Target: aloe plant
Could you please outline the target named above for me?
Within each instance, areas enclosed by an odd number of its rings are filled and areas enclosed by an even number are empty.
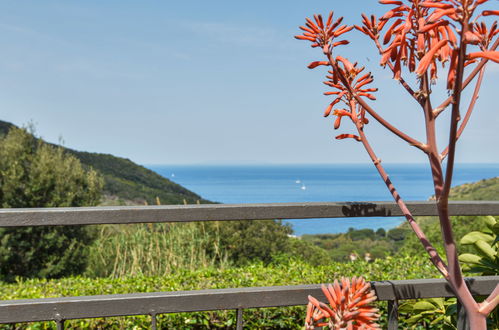
[[[382,17],[362,14],[362,25],[342,25],[343,18],[333,19],[332,11],[325,20],[321,15],[314,15],[313,19],[307,18],[305,25],[301,26],[302,34],[294,37],[298,39],[311,42],[311,47],[320,49],[324,59],[309,64],[308,68],[327,68],[325,85],[332,88],[323,94],[332,99],[324,113],[325,117],[334,117],[334,129],[339,129],[342,123],[350,122],[353,133],[337,134],[336,139],[351,139],[360,143],[364,148],[409,224],[436,268],[448,282],[466,311],[471,329],[486,329],[486,316],[499,305],[499,284],[485,301],[478,303],[471,294],[463,278],[449,212],[449,196],[453,175],[456,146],[474,110],[479,94],[487,62],[499,62],[499,28],[494,16],[499,16],[499,10],[482,10],[483,5],[489,0],[379,0],[380,4],[392,6]],[[446,257],[445,261],[425,235],[392,182],[368,137],[366,126],[373,119],[392,133],[427,156],[430,167]],[[426,140],[420,140],[400,130],[375,108],[377,88],[373,86],[374,76],[356,61],[340,56],[341,47],[350,43],[345,35],[354,29],[359,30],[373,41],[375,51],[380,55],[379,64],[393,73],[393,78],[410,96],[419,107],[424,118]],[[443,149],[438,140],[437,119],[450,108],[448,140]],[[442,84],[437,84],[438,78],[443,73],[446,78],[445,91],[450,95],[445,99],[438,100],[439,94],[434,92]],[[463,94],[464,89],[475,79],[476,83],[468,103]],[[487,248],[483,240],[477,240],[481,250],[490,258],[492,250]]]
[[[472,231],[461,238],[460,243],[463,245],[471,245],[478,254],[468,253],[460,254],[459,259],[463,265],[463,270],[484,275],[499,275],[499,260],[498,256],[499,240],[499,224],[495,218],[491,216],[478,218],[484,221],[484,228],[479,231]],[[429,326],[433,326],[439,324],[445,329],[456,329],[455,325],[457,310],[457,302],[455,298],[448,299],[440,298],[434,298],[415,301],[405,301],[399,308],[399,313],[411,315],[404,321],[408,324],[416,327],[422,324]],[[497,328],[498,324],[498,312],[493,312],[490,316],[490,323],[494,323]]]

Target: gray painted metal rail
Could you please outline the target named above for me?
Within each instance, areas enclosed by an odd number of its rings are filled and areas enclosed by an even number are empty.
[[[40,321],[50,321],[131,315],[151,315],[167,313],[190,312],[214,310],[241,310],[251,308],[276,307],[300,305],[307,305],[307,296],[312,295],[318,298],[325,300],[319,285],[300,285],[290,286],[259,287],[189,291],[163,292],[107,295],[18,300],[0,301],[0,323],[10,323]],[[444,279],[420,279],[416,280],[382,281],[371,282],[379,301],[390,301],[419,298],[450,297],[456,296]],[[467,282],[474,295],[488,295],[499,282],[499,276],[485,276],[487,277],[467,278]]]
[[[145,206],[101,207],[47,208],[0,209],[0,227],[25,226],[67,225],[116,224],[167,222],[219,221],[236,220],[285,219],[341,218],[348,217],[390,217],[403,216],[395,202],[310,202],[308,203],[280,203],[258,204],[224,204]],[[499,215],[499,201],[468,201],[464,202],[450,202],[449,209],[451,215]],[[435,202],[423,201],[421,202],[407,202],[408,209],[416,216],[426,216],[437,215]]]

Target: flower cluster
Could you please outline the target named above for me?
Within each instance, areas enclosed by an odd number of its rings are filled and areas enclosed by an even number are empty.
[[[446,62],[450,62],[447,80],[447,87],[452,90],[455,77],[458,58],[459,45],[456,32],[465,31],[463,39],[464,44],[479,45],[482,51],[468,54],[466,65],[473,63],[476,58],[485,58],[499,62],[499,52],[486,50],[490,41],[498,32],[496,22],[488,30],[484,22],[479,24],[470,20],[477,6],[489,0],[466,1],[448,0],[419,1],[415,0],[408,0],[406,5],[403,1],[391,0],[379,0],[381,4],[396,6],[387,12],[378,20],[373,15],[370,20],[363,14],[363,25],[355,27],[375,41],[382,55],[380,63],[383,67],[389,62],[393,63],[394,79],[401,79],[402,66],[407,67],[410,72],[415,72],[419,76],[423,76],[429,70],[431,80],[435,82],[438,77],[438,62],[444,67]],[[479,16],[499,15],[499,11],[484,10]],[[389,26],[380,42],[380,33],[385,25]],[[457,22],[461,26],[460,30],[455,28]],[[382,48],[381,41],[387,47]],[[467,3],[466,7],[463,3]]]
[[[349,117],[354,123],[358,123],[360,127],[369,122],[365,115],[365,110],[361,107],[356,107],[355,94],[359,97],[366,97],[372,100],[376,99],[372,93],[377,91],[377,88],[367,87],[374,79],[371,73],[360,75],[365,67],[358,67],[357,63],[352,64],[351,62],[341,56],[337,56],[335,60],[334,70],[329,70],[327,76],[328,80],[323,83],[335,89],[334,91],[328,91],[323,94],[327,96],[333,95],[335,97],[325,110],[324,116],[335,115],[334,129],[340,128],[342,117]],[[341,134],[335,137],[337,139],[352,138],[358,141],[362,141],[359,136],[351,134]],[[341,101],[347,107],[334,109]],[[346,84],[340,81],[339,76],[346,80]]]
[[[304,31],[302,35],[295,36],[296,39],[303,40],[307,40],[312,42],[311,47],[321,47],[324,53],[328,53],[335,47],[341,45],[345,45],[350,42],[347,40],[333,41],[339,36],[353,29],[353,27],[349,27],[345,25],[340,25],[344,17],[341,17],[333,23],[333,12],[331,11],[325,24],[321,15],[314,15],[315,24],[310,18],[306,18],[306,22],[305,26],[300,26],[300,29]]]
[[[362,277],[357,278],[353,277],[351,281],[346,278],[342,278],[340,284],[336,279],[333,285],[322,286],[322,290],[329,303],[329,306],[319,301],[313,297],[309,296],[309,303],[307,307],[307,314],[305,322],[306,329],[315,329],[315,327],[328,326],[332,329],[379,329],[380,327],[376,322],[379,317],[378,310],[368,305],[377,299],[373,290],[371,290],[370,283],[365,281]]]
[[[299,27],[304,31],[303,35],[294,36],[300,40],[307,40],[312,42],[312,47],[321,47],[324,53],[327,57],[327,61],[315,61],[309,64],[308,68],[313,69],[319,66],[330,66],[325,84],[335,90],[325,92],[325,96],[334,96],[333,101],[328,105],[323,116],[327,117],[331,114],[336,116],[334,124],[335,129],[339,128],[343,117],[349,117],[354,123],[358,122],[362,126],[369,122],[365,116],[365,110],[361,107],[357,107],[356,97],[365,97],[372,100],[376,99],[372,93],[377,91],[377,88],[372,88],[367,85],[374,81],[370,73],[359,75],[365,68],[357,66],[357,63],[352,63],[347,59],[340,56],[332,57],[334,47],[349,44],[348,40],[335,41],[335,38],[353,29],[353,26],[340,25],[344,17],[341,17],[333,23],[333,11],[328,16],[328,20],[324,23],[321,15],[314,15],[314,21],[307,18],[305,26]],[[339,134],[336,139],[352,138],[358,141],[362,141],[359,136],[352,134]],[[346,108],[334,108],[341,102],[345,103]]]

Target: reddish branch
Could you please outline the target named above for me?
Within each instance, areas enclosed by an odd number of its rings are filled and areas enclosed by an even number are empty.
[[[479,93],[483,79],[485,71],[485,67],[483,66],[479,74],[471,100],[466,113],[457,131],[456,137],[456,141],[459,139],[465,128],[470,118],[475,106]],[[442,152],[440,156],[442,162],[448,154],[449,149],[447,146]]]

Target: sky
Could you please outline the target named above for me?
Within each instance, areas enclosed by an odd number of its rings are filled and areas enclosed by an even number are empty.
[[[130,1],[122,0],[50,1],[0,1],[0,119],[20,126],[33,123],[39,136],[51,142],[61,142],[67,147],[79,150],[112,154],[130,159],[141,164],[253,164],[284,163],[366,163],[370,161],[359,142],[333,139],[337,134],[353,132],[353,127],[343,124],[340,131],[334,131],[331,119],[322,116],[329,99],[321,94],[327,90],[322,83],[325,71],[306,69],[308,62],[322,59],[320,51],[310,48],[308,43],[293,39],[305,18],[315,13],[327,13],[332,10],[350,24],[359,24],[360,9],[380,15],[388,8],[370,0],[344,1],[333,0],[325,1]],[[379,56],[368,38],[353,30],[348,36],[352,43],[342,49],[342,54],[367,66],[375,76],[375,84],[380,90],[372,106],[396,126],[419,139],[425,139],[421,110],[378,64]],[[499,163],[499,107],[495,95],[499,89],[499,65],[492,63],[486,76],[475,112],[458,146],[456,162]],[[384,162],[410,163],[427,161],[423,155],[372,121],[366,128],[366,133],[379,156]],[[438,127],[443,133],[448,125],[448,116],[443,115]],[[439,133],[441,149],[445,146],[446,134]],[[447,95],[435,92],[436,103]]]

